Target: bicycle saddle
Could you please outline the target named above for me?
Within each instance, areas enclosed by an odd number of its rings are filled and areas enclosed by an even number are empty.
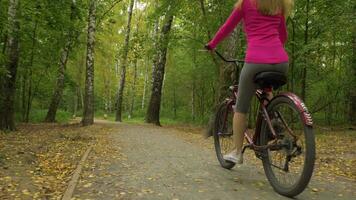
[[[277,89],[287,83],[287,78],[283,73],[271,71],[266,71],[268,72],[261,72],[255,75],[254,82],[261,88],[267,88],[272,86],[274,88],[272,89]]]

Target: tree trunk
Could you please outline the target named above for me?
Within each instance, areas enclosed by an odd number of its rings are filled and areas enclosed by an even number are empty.
[[[295,23],[294,19],[291,19],[292,31],[292,44],[291,55],[290,72],[291,77],[290,80],[290,86],[288,86],[288,91],[295,92],[294,90],[295,88],[294,84],[294,80],[295,72],[294,73],[295,67],[295,62],[296,58],[295,51],[296,42],[295,31]]]
[[[86,69],[85,93],[84,96],[84,108],[83,112],[82,125],[85,126],[92,125],[94,122],[94,50],[95,40],[96,18],[96,0],[90,0],[89,12],[88,21],[88,25],[87,46]]]
[[[154,24],[153,35],[153,45],[154,49],[156,49],[158,48],[159,38],[159,31],[160,19],[161,18],[157,17]],[[158,51],[154,51],[153,55],[152,72],[153,72],[155,67],[157,64],[159,58],[158,57]],[[157,9],[158,8],[157,3],[157,1],[155,1],[155,9]],[[152,81],[153,79],[153,73],[152,75]]]
[[[83,109],[84,104],[84,100],[82,88],[82,81],[83,73],[84,69],[83,69],[85,64],[86,60],[85,61],[86,58],[83,53],[83,55],[80,60],[80,62],[78,68],[78,72],[76,78],[77,80],[76,87],[77,103],[75,104],[76,106],[74,110],[75,110],[74,115],[75,116],[77,115],[77,111],[81,109]]]
[[[215,104],[218,105],[220,101],[226,98],[227,92],[228,92],[227,88],[234,82],[236,81],[236,75],[238,79],[238,77],[234,68],[233,64],[227,64],[217,60],[213,56],[213,61],[219,70],[219,86],[218,95],[216,99],[215,100]],[[227,44],[228,44],[225,48],[225,56],[229,57],[230,58],[234,58],[236,55],[236,50],[238,46],[239,36],[240,32],[240,28],[236,28],[233,33],[229,36]],[[206,26],[207,35],[208,39],[211,39],[211,33],[208,27],[207,28],[208,21],[204,3],[204,0],[200,0],[200,6]]]
[[[132,118],[133,117],[133,113],[135,100],[136,87],[137,77],[137,58],[134,59],[136,59],[134,65],[134,75],[133,84],[131,90],[132,94],[131,97],[131,101],[129,113],[129,118]]]
[[[356,91],[354,87],[356,84],[356,28],[354,25],[353,29],[352,44],[352,49],[351,66],[351,74],[352,79],[351,81],[352,83],[350,88],[349,103],[350,101],[349,117],[349,121],[352,125],[356,125]],[[354,14],[356,11],[356,6],[354,6]]]
[[[61,100],[65,84],[65,76],[66,66],[69,54],[70,48],[70,41],[67,41],[63,50],[62,51],[60,61],[58,67],[58,72],[56,86],[52,97],[51,100],[50,106],[45,119],[45,122],[51,122],[51,123],[55,122],[56,114],[58,108]]]
[[[177,97],[176,92],[176,87],[174,87],[173,90],[173,115],[175,120],[177,117],[177,102],[176,97],[177,99],[176,95]]]
[[[105,113],[106,115],[111,112],[111,87],[110,89],[111,81],[111,71],[109,67],[106,71],[105,69],[104,76],[104,94],[105,109]]]
[[[21,111],[22,121],[25,121],[26,113],[26,94],[27,78],[28,80],[27,75],[26,71],[22,74],[21,79],[21,102],[22,106]]]
[[[208,21],[208,17],[206,13],[204,0],[200,0],[200,6],[203,16],[204,23],[206,30],[207,38],[208,40],[212,39],[212,35],[208,26],[209,22]],[[213,61],[216,67],[220,70],[220,66],[223,65],[221,61],[220,63],[213,55],[212,57]],[[214,96],[215,104],[218,105],[219,101],[217,100],[219,99]]]
[[[302,73],[302,83],[301,87],[302,91],[301,93],[301,97],[304,102],[306,102],[306,96],[307,84],[306,86],[307,78],[307,69],[309,58],[308,60],[309,50],[305,51],[307,52],[305,56],[305,60]],[[309,41],[309,18],[310,4],[310,0],[307,0],[306,9],[306,19],[305,24],[304,41],[304,45],[307,46]]]
[[[29,72],[28,89],[27,100],[27,104],[26,109],[24,122],[27,123],[29,122],[29,117],[31,109],[31,102],[32,104],[31,99],[33,98],[31,98],[33,94],[32,93],[32,79],[33,71],[30,67],[29,71],[31,72]]]
[[[65,85],[65,76],[66,66],[68,59],[73,43],[74,38],[75,38],[74,34],[74,30],[72,30],[73,26],[69,31],[69,35],[66,42],[61,54],[60,60],[58,66],[58,72],[56,84],[55,88],[47,114],[45,118],[45,122],[49,122],[51,123],[55,122],[56,114],[58,108],[60,103]],[[75,20],[75,0],[72,1],[71,12],[71,21]]]
[[[158,60],[154,68],[153,75],[153,80],[152,87],[151,96],[147,112],[145,122],[160,125],[160,112],[161,102],[162,86],[164,77],[168,46],[169,42],[169,36],[173,21],[174,16],[172,14],[169,10],[165,17],[164,23],[161,32],[160,38],[158,43],[157,52],[157,56]]]
[[[128,12],[128,20],[126,29],[125,40],[124,48],[122,58],[121,74],[119,86],[118,91],[116,106],[117,106],[116,111],[116,121],[121,123],[122,119],[122,106],[124,91],[126,79],[126,71],[127,59],[129,50],[129,46],[131,27],[131,22],[132,18],[133,8],[135,1],[136,0],[131,0]]]
[[[196,103],[196,98],[197,94],[196,90],[197,86],[196,81],[197,77],[196,76],[196,69],[198,65],[197,60],[196,49],[193,49],[192,55],[193,65],[192,81],[191,96],[191,118],[194,122],[196,119],[196,112],[197,108]],[[196,29],[194,29],[193,36],[195,39],[196,35]]]
[[[143,110],[145,106],[146,96],[147,87],[148,77],[148,63],[146,63],[145,66],[145,73],[144,77],[145,75],[144,82],[143,95],[142,99],[141,108]]]
[[[231,63],[225,63],[221,65],[220,64],[219,77],[219,95],[218,102],[220,102],[225,99],[229,92],[228,88],[232,85],[237,83],[238,82],[239,74],[236,72],[240,72],[238,68],[237,70],[235,65]],[[236,51],[238,47],[238,44],[240,32],[240,26],[238,26],[228,38],[227,44],[224,49],[225,49],[224,55],[228,58],[234,58],[237,56]]]
[[[32,69],[35,56],[36,40],[37,34],[38,22],[36,21],[32,36],[32,43],[31,54],[30,63],[28,68],[29,72],[28,83],[28,90],[27,101],[27,105],[25,111],[25,115],[24,122],[28,123],[29,122],[29,118],[31,107],[31,105],[32,101],[31,101],[33,93],[32,92],[32,77],[33,71]],[[26,88],[25,86],[24,89]]]
[[[205,105],[206,101],[205,94],[205,87],[202,83],[201,88],[201,93],[200,97],[201,96],[200,100],[201,106],[201,119],[203,120],[205,116]]]
[[[14,101],[16,89],[16,80],[17,70],[19,58],[19,33],[20,27],[18,18],[19,14],[19,0],[9,0],[8,19],[8,33],[6,54],[7,58],[6,65],[7,74],[4,78],[4,83],[3,88],[0,99],[0,130],[8,130],[12,131],[15,130],[14,107]]]
[[[191,93],[191,118],[194,122],[195,121],[196,111],[195,98],[196,100],[196,84],[194,79],[193,81]]]

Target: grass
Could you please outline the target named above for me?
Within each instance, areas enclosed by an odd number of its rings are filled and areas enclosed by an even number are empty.
[[[46,116],[48,110],[46,109],[32,109],[29,118],[29,122],[32,123],[39,123],[43,122]],[[56,116],[56,121],[59,123],[65,123],[69,121],[72,117],[72,113],[62,110],[58,110]],[[22,120],[23,122],[21,113],[16,113],[16,121],[21,122]]]

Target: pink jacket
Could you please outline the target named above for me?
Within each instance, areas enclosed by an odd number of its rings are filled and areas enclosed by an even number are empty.
[[[260,14],[255,5],[249,0],[244,0],[241,9],[235,9],[225,23],[219,30],[214,37],[208,44],[208,48],[214,49],[226,37],[231,33],[241,20],[243,20],[244,30],[247,37],[247,49],[245,62],[250,63],[264,63],[268,64],[288,62],[288,56],[284,48],[287,38],[287,34],[285,18],[283,15],[268,16]]]

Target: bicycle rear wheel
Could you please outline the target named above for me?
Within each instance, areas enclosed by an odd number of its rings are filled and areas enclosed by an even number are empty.
[[[229,105],[226,101],[219,106],[215,116],[214,127],[214,131],[213,135],[214,139],[214,144],[217,157],[220,164],[223,168],[230,169],[235,166],[235,163],[234,163],[224,160],[223,156],[231,151],[232,151],[234,145],[233,144],[233,132],[232,125],[233,115],[234,113],[231,105]]]
[[[307,186],[311,178],[313,171],[315,159],[315,140],[312,127],[305,124],[303,120],[303,115],[294,103],[289,98],[282,96],[277,97],[268,105],[267,110],[272,120],[274,128],[278,136],[277,144],[272,148],[267,149],[264,153],[262,160],[265,173],[270,183],[276,192],[287,197],[293,197],[301,193]],[[261,135],[260,139],[261,145],[267,145],[272,143],[271,132],[267,124],[263,122],[261,130]]]

